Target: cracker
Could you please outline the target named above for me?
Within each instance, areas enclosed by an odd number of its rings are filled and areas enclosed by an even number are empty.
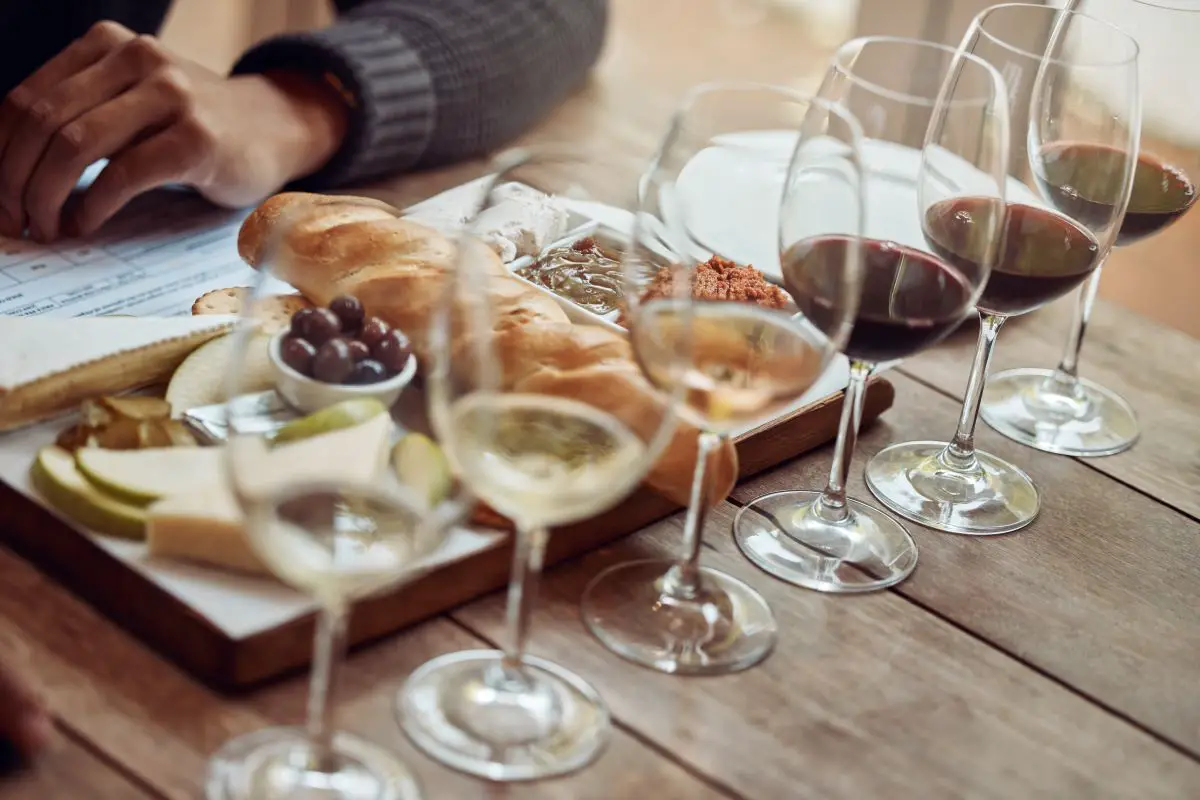
[[[203,295],[195,301],[192,307],[192,314],[197,316],[210,315],[241,315],[252,296],[253,290],[248,287],[234,287],[211,291]],[[258,304],[258,316],[262,322],[262,330],[268,334],[289,328],[292,315],[300,309],[312,307],[311,303],[300,295],[277,295],[263,298]]]

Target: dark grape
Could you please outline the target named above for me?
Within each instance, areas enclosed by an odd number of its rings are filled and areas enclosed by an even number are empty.
[[[385,338],[392,328],[385,322],[376,317],[370,317],[364,322],[357,338],[364,343],[367,347],[373,350],[376,345]]]
[[[295,312],[292,316],[290,324],[290,332],[295,336],[302,339],[306,338],[306,334],[310,320],[315,312],[315,308],[301,308]]]
[[[368,346],[359,340],[352,339],[347,341],[351,356],[355,362],[359,362],[370,357],[370,350]]]
[[[324,343],[317,351],[312,363],[312,376],[325,383],[338,384],[345,382],[354,369],[354,362],[350,354],[349,346],[344,339],[334,338]]]
[[[372,348],[372,356],[393,374],[399,373],[406,365],[412,353],[411,343],[406,335],[398,329],[392,329],[381,341]]]
[[[355,384],[372,384],[382,382],[390,377],[388,372],[382,364],[372,359],[366,359],[355,364],[349,382]]]
[[[280,345],[280,359],[290,368],[304,375],[310,375],[316,350],[311,343],[294,335],[285,336]]]
[[[340,322],[333,312],[324,308],[313,308],[311,314],[305,317],[302,329],[299,333],[301,337],[307,340],[315,346],[319,347],[340,334],[341,330]]]
[[[343,295],[336,298],[330,302],[329,308],[339,319],[342,331],[348,333],[357,332],[362,325],[364,317],[364,311],[360,302],[355,297]]]

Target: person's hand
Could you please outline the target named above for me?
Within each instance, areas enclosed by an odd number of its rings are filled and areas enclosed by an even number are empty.
[[[10,741],[25,757],[33,757],[50,743],[53,733],[52,721],[41,699],[30,683],[20,674],[12,664],[4,661],[9,655],[0,656],[0,739]]]
[[[294,74],[225,77],[171,54],[153,37],[139,36],[115,22],[101,22],[62,51],[9,93],[0,106],[0,234],[19,237],[27,225],[32,238],[48,242],[65,233],[88,236],[138,193],[167,184],[188,184],[217,204],[235,207],[254,204],[291,180],[317,171],[337,150],[346,127],[344,107],[331,88]],[[89,190],[67,202],[84,169],[102,157],[110,160]]]

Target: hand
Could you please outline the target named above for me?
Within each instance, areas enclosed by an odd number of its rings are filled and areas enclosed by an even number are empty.
[[[214,203],[232,207],[252,205],[294,179],[318,170],[338,149],[346,126],[344,107],[331,89],[299,75],[246,75],[226,78],[169,53],[154,37],[139,36],[115,22],[100,22],[12,90],[0,106],[0,234],[19,237],[26,227],[37,241],[53,241],[65,230],[70,235],[90,235],[137,194],[170,183],[190,185]],[[103,157],[110,162],[82,197],[70,196],[85,168]]]
[[[50,743],[53,729],[52,722],[39,696],[12,666],[0,661],[0,739],[10,740],[25,757],[33,757]]]

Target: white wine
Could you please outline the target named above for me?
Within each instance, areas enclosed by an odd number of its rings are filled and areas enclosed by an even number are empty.
[[[581,520],[608,507],[622,494],[630,490],[643,473],[646,444],[614,417],[588,404],[571,399],[537,394],[480,393],[464,396],[450,407],[450,450],[463,480],[494,509],[526,525],[551,526]]]
[[[430,552],[441,538],[421,527],[421,514],[388,493],[342,487],[329,489],[311,486],[254,503],[249,509],[247,530],[254,549],[278,579],[327,603],[338,603],[377,591],[397,581],[421,558]]]
[[[683,387],[684,406],[679,413],[697,426],[716,432],[726,432],[767,417],[773,410],[788,405],[816,382],[832,353],[826,337],[800,317],[747,302],[670,300],[654,300],[639,309],[631,327],[631,344],[644,373],[652,383],[669,393]]]

